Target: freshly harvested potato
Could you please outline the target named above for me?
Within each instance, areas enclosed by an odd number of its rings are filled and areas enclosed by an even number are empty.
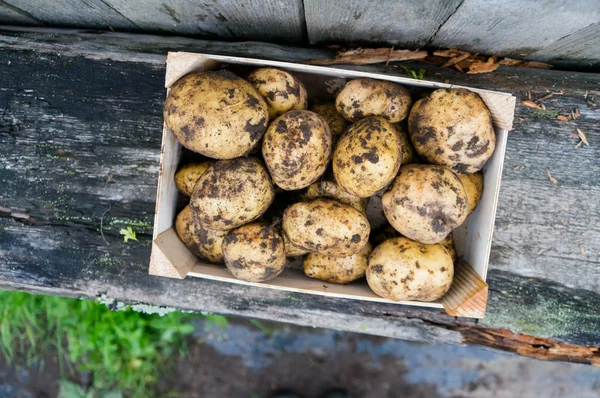
[[[283,239],[276,229],[264,223],[251,223],[230,231],[225,237],[223,243],[223,253],[226,266],[237,279],[253,282],[261,282],[273,279],[283,271],[286,261]]]
[[[332,142],[335,144],[346,128],[348,123],[344,117],[338,112],[336,108],[335,103],[324,103],[322,104],[314,105],[310,110],[316,113],[324,119],[327,123],[330,129],[332,136]]]
[[[177,171],[175,175],[175,183],[178,190],[183,194],[187,196],[191,196],[194,187],[196,183],[199,178],[213,163],[212,161],[204,161],[200,162],[194,162],[188,163],[180,167]]]
[[[331,135],[328,125],[320,116],[313,112],[304,110],[287,112],[271,123],[264,137],[262,151],[265,162],[274,182],[281,188],[285,190],[295,190],[307,187],[314,182],[325,172],[331,153]]]
[[[353,124],[339,140],[332,157],[333,171],[336,182],[347,192],[353,195],[365,198],[372,196],[391,182],[398,172],[402,159],[402,148],[397,131],[391,123],[380,117],[368,117]]]
[[[446,238],[439,243],[441,245],[447,250],[451,257],[453,261],[455,264],[458,258],[455,246],[454,244],[453,235],[451,232]]]
[[[349,205],[364,213],[366,212],[366,208],[369,200],[368,198],[362,198],[348,193],[341,189],[339,185],[333,181],[325,180],[320,180],[310,185],[307,190],[302,196],[302,200],[312,200],[320,198],[325,198],[337,200],[341,203]]]
[[[414,163],[418,163],[418,156],[413,146],[409,136],[408,131],[404,123],[398,123],[393,125],[398,133],[399,140],[401,144],[402,156],[402,165]]]
[[[205,228],[221,230],[229,230],[250,222],[261,216],[267,209],[273,201],[275,193],[270,177],[262,162],[255,158],[239,158],[231,160],[216,161],[197,181],[190,200],[190,206],[193,214]]]
[[[308,251],[304,249],[294,245],[285,234],[286,233],[281,233],[282,236],[284,240],[285,252],[286,257],[293,257],[302,256],[308,253]]]
[[[404,236],[421,243],[433,244],[441,242],[452,230],[462,224],[467,217],[468,205],[468,200],[466,191],[458,176],[445,167],[433,165],[420,165],[411,164],[402,167],[398,175],[387,192],[381,197],[385,216],[392,226]]]
[[[453,280],[454,270],[452,258],[446,249],[440,245],[431,245],[419,243],[403,237],[390,239],[377,246],[370,255],[366,273],[367,281],[371,289],[378,295],[395,301],[406,300],[433,301],[442,297],[449,289]]]
[[[296,203],[288,207],[284,212],[282,225],[283,231],[294,245],[313,253],[340,257],[353,255],[361,251],[368,242],[370,226],[366,216],[358,210],[348,205],[329,199],[317,199],[313,201]]]
[[[368,258],[372,248],[369,242],[359,253],[350,256],[342,257],[336,257],[312,253],[305,256],[303,260],[303,269],[305,274],[309,277],[336,284],[346,284],[358,279],[364,277],[368,263]]]
[[[222,243],[224,237],[229,231],[214,230],[205,228],[195,220],[188,204],[177,216],[175,226],[177,234],[185,245],[191,251],[197,256],[207,260],[212,263],[223,263]]]
[[[168,128],[177,138],[182,145],[191,150],[216,159],[231,159],[246,155],[260,140],[266,131],[269,119],[267,104],[250,83],[227,70],[215,71],[193,72],[184,76],[171,86],[164,108],[164,119]]]
[[[307,94],[305,89],[301,82],[288,72],[274,68],[261,68],[252,72],[247,79],[265,99],[269,106],[269,115],[271,119],[291,110],[302,110],[307,108]]]
[[[481,198],[483,190],[483,174],[480,172],[470,174],[457,174],[463,184],[466,190],[468,199],[468,214],[470,215],[475,209]]]
[[[494,152],[496,139],[492,123],[492,118],[489,110],[478,95],[466,89],[438,89],[426,97],[417,101],[411,110],[408,122],[409,133],[416,151],[430,163],[447,166],[457,173],[471,174],[481,169]]]
[[[335,102],[336,108],[341,115],[349,121],[354,122],[369,116],[380,116],[386,119],[392,123],[396,123],[403,120],[408,116],[412,100],[409,91],[402,86],[392,82],[367,78],[360,78],[347,83],[337,96]]]

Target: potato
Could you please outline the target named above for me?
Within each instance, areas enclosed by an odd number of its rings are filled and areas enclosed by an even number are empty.
[[[372,247],[369,242],[359,253],[350,256],[342,257],[335,257],[312,253],[305,256],[303,260],[303,269],[305,274],[309,277],[336,284],[346,284],[365,276],[369,254],[371,253]]]
[[[294,245],[313,253],[340,257],[353,255],[361,251],[368,242],[370,226],[366,216],[361,212],[350,206],[328,199],[317,199],[313,201],[296,203],[288,207],[284,212],[282,225],[283,231]]]
[[[494,152],[496,139],[492,123],[492,118],[489,110],[477,94],[465,89],[438,89],[425,98],[418,100],[412,108],[408,121],[409,132],[416,151],[430,163],[447,166],[457,173],[471,174],[481,169]]]
[[[324,103],[322,104],[314,105],[310,110],[316,113],[324,119],[327,123],[330,129],[332,136],[332,141],[334,145],[343,133],[347,127],[348,123],[336,109],[335,103]]]
[[[264,100],[252,85],[229,71],[215,71],[193,72],[181,78],[171,86],[164,108],[164,119],[168,128],[177,138],[182,145],[191,150],[216,159],[231,159],[245,155],[258,143],[266,131],[269,119],[267,105]]]
[[[335,180],[345,191],[353,195],[365,198],[372,196],[377,192],[388,185],[397,174],[402,160],[402,147],[395,127],[388,121],[380,117],[370,117],[354,123],[340,139],[334,151],[332,161]]]
[[[483,190],[483,174],[480,172],[472,174],[457,174],[463,184],[466,190],[468,199],[468,214],[470,215],[475,209],[481,198]]]
[[[385,216],[392,226],[403,235],[408,238],[422,243],[433,244],[441,242],[452,230],[462,224],[466,218],[468,209],[468,200],[466,191],[458,176],[445,167],[433,165],[418,165],[411,164],[402,167],[398,175],[387,192],[381,197]]]
[[[223,263],[222,243],[224,237],[229,231],[214,230],[205,228],[195,220],[188,204],[179,214],[176,219],[175,228],[178,235],[187,248],[197,256],[214,263]]]
[[[315,113],[310,111],[301,110],[288,112],[278,118],[271,123],[264,137],[262,151],[265,162],[274,182],[281,188],[285,190],[295,190],[307,187],[314,182],[325,172],[331,153],[331,134],[327,123]]]
[[[250,222],[261,216],[267,209],[273,201],[275,193],[270,177],[261,161],[255,158],[239,158],[232,160],[224,160],[215,162],[197,181],[190,200],[190,206],[193,214],[205,228],[221,230],[229,230]]]
[[[354,122],[369,116],[380,116],[393,123],[399,122],[405,119],[408,115],[412,102],[410,94],[406,88],[395,83],[387,81],[367,78],[360,78],[347,83],[337,96],[335,102],[336,108],[341,115],[349,121]]]
[[[307,108],[307,94],[305,89],[301,82],[288,72],[274,68],[261,68],[252,72],[247,79],[265,99],[269,106],[269,115],[272,120],[282,114],[291,110],[302,110]]]
[[[302,196],[302,200],[312,200],[320,198],[325,198],[337,200],[341,203],[349,205],[364,213],[366,212],[366,208],[369,200],[368,198],[361,198],[357,196],[349,194],[340,188],[338,184],[333,181],[325,180],[320,180],[310,185]]]
[[[180,167],[177,171],[175,175],[175,184],[178,190],[183,194],[187,196],[191,196],[194,187],[196,183],[199,178],[213,163],[212,161],[204,161],[200,162],[194,162],[188,163]]]
[[[454,242],[453,236],[452,232],[443,240],[438,244],[442,245],[447,250],[451,257],[453,261],[455,264],[458,258],[458,257]]]
[[[431,245],[419,243],[403,237],[390,239],[377,246],[369,257],[366,275],[369,286],[379,296],[396,301],[405,300],[433,301],[442,297],[449,289],[453,280],[454,270],[452,258],[446,249],[441,245]]]
[[[238,279],[253,282],[261,282],[273,279],[283,271],[286,261],[283,238],[273,227],[265,223],[251,223],[230,231],[225,237],[223,243],[223,252],[225,264],[232,274]]]
[[[398,133],[399,140],[401,144],[402,158],[402,165],[417,163],[419,159],[410,139],[407,128],[405,127],[404,123],[397,123],[393,125]]]
[[[285,234],[286,233],[281,233],[282,236],[284,240],[285,252],[286,257],[293,257],[302,256],[308,253],[308,251],[304,249],[294,245]]]

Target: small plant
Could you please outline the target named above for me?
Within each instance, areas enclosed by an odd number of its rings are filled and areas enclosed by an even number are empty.
[[[124,242],[126,243],[130,240],[135,240],[133,241],[139,242],[137,238],[136,233],[131,227],[127,227],[127,229],[120,229],[119,233],[124,236]]]
[[[533,110],[529,110],[529,114],[536,120],[552,119],[556,119],[558,115],[558,112],[554,111],[547,110],[541,109],[531,109]]]
[[[405,66],[400,66],[402,67],[406,74],[410,77],[414,79],[420,80],[424,78],[426,71],[426,69],[419,69],[419,71],[418,72],[409,67]]]

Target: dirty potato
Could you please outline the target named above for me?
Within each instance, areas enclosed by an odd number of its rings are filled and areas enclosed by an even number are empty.
[[[238,279],[253,282],[261,282],[273,279],[283,271],[286,261],[283,239],[276,229],[266,223],[251,223],[230,231],[225,237],[223,243],[223,253],[225,264],[232,274]]]
[[[470,215],[475,209],[481,198],[483,190],[483,174],[480,172],[470,174],[457,174],[466,190],[468,199],[468,214]]]
[[[466,89],[438,89],[426,97],[417,101],[411,110],[408,122],[409,133],[416,151],[430,163],[447,166],[457,173],[471,174],[481,169],[494,152],[496,139],[492,123],[492,118],[489,110],[478,95]]]
[[[334,145],[345,130],[348,124],[345,118],[338,112],[336,108],[335,103],[324,103],[322,104],[314,105],[310,110],[316,113],[324,119],[327,123],[330,129],[332,136],[332,141]]]
[[[179,214],[176,219],[175,228],[178,235],[187,248],[199,257],[207,260],[212,263],[223,263],[222,245],[223,239],[228,232],[226,231],[207,229],[195,220],[188,204]]]
[[[307,187],[318,179],[326,170],[331,153],[331,134],[327,123],[315,113],[310,111],[301,110],[288,112],[278,118],[271,123],[264,137],[262,151],[265,162],[274,182],[281,188],[285,190],[295,190]]]
[[[336,182],[347,192],[353,195],[365,198],[372,196],[378,191],[387,186],[397,174],[402,162],[402,148],[397,131],[391,123],[380,117],[368,117],[357,122],[348,128],[346,132],[339,140],[332,157],[333,171]]]
[[[289,239],[286,234],[282,232],[281,234],[284,240],[285,252],[286,257],[293,257],[302,256],[308,253],[308,251],[304,249],[294,245]]]
[[[211,161],[202,161],[200,162],[190,162],[180,167],[175,174],[175,183],[178,191],[187,196],[191,196],[194,187],[199,177],[215,162]]]
[[[398,134],[399,140],[401,144],[402,156],[402,165],[403,165],[419,162],[418,156],[413,146],[409,136],[408,131],[404,123],[395,123],[394,126]]]
[[[261,68],[252,72],[247,79],[267,101],[269,108],[269,115],[272,120],[282,114],[291,110],[302,110],[307,108],[307,94],[305,89],[301,82],[288,72],[274,68]]]
[[[245,155],[258,143],[266,131],[269,119],[267,105],[264,100],[251,84],[229,71],[215,71],[193,72],[181,78],[171,86],[164,108],[164,119],[168,128],[177,138],[182,145],[191,150],[216,159],[231,159]]]
[[[330,199],[317,199],[313,201],[296,203],[288,207],[284,212],[282,225],[283,231],[294,245],[313,253],[334,256],[349,256],[360,252],[368,242],[370,226],[366,216],[358,210],[352,207]]]
[[[446,249],[440,245],[431,245],[419,243],[403,237],[390,239],[377,246],[369,256],[368,267],[366,273],[367,281],[371,289],[378,295],[395,301],[408,300],[433,301],[442,297],[449,289],[453,280],[454,270],[452,258]]]
[[[451,232],[446,238],[439,243],[441,245],[447,250],[451,257],[453,261],[455,264],[458,258],[454,242],[453,235]]]
[[[390,188],[382,197],[382,202],[385,216],[392,226],[404,236],[411,239],[422,243],[433,244],[441,242],[452,230],[462,224],[466,218],[468,209],[468,200],[466,191],[458,176],[445,167],[433,165],[412,165],[403,166]]]
[[[190,200],[190,206],[193,214],[205,228],[221,230],[229,230],[250,222],[262,215],[272,203],[275,194],[271,179],[262,162],[255,158],[239,158],[231,160],[216,161],[197,181]]]
[[[366,208],[369,200],[368,198],[362,198],[348,193],[341,189],[339,185],[333,181],[325,180],[320,180],[310,185],[302,196],[302,200],[312,200],[320,198],[326,198],[336,200],[344,204],[347,204],[364,213],[366,212]]]
[[[312,253],[305,256],[303,260],[303,272],[309,277],[335,284],[346,284],[356,280],[365,276],[369,254],[371,253],[372,247],[369,242],[359,253],[350,256],[342,257],[335,257]]]
[[[347,83],[337,96],[335,102],[336,108],[343,117],[351,122],[355,122],[369,116],[380,116],[393,123],[399,122],[405,119],[408,115],[412,102],[410,94],[407,89],[395,83],[387,81],[367,78],[360,78]]]

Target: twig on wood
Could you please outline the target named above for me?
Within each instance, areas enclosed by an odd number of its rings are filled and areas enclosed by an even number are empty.
[[[546,173],[548,177],[553,184],[557,184],[559,182],[553,177],[548,169],[546,169]]]
[[[543,109],[545,108],[541,105],[534,102],[530,100],[521,100],[522,104],[530,108],[535,109]]]
[[[589,143],[586,136],[585,135],[578,127],[577,129],[577,133],[582,142],[587,146],[589,146]]]
[[[111,203],[109,201],[109,208],[103,212],[103,213],[101,217],[100,228],[101,235],[103,239],[108,246],[110,246],[109,242],[105,239],[103,232],[103,219],[106,213],[110,211],[111,207]]]
[[[338,52],[334,59],[321,59],[305,61],[304,64],[315,65],[323,65],[346,64],[362,65],[396,61],[417,60],[426,58],[428,54],[427,51],[411,50],[391,50],[388,48],[359,48],[346,51]]]

